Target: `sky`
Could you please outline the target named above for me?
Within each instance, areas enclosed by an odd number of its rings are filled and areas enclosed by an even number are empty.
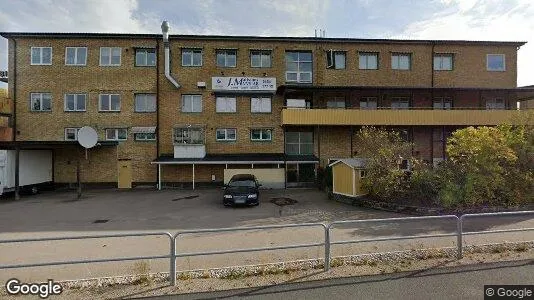
[[[496,40],[494,41],[525,41],[530,42],[519,50],[518,63],[518,86],[534,85],[534,1],[530,0],[336,0],[174,0],[0,0],[0,31],[55,32],[105,32],[128,33],[161,33],[160,25],[162,20],[168,20],[171,25],[171,34],[255,35],[262,36],[314,36],[316,29],[324,29],[327,37],[372,38]],[[0,38],[0,70],[7,70],[7,41]]]

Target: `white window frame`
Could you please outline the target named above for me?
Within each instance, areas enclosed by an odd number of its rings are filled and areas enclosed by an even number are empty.
[[[30,47],[30,65],[52,65],[53,57],[53,49],[52,47],[48,47],[44,46],[46,47]],[[46,48],[50,49],[50,62],[48,63],[43,63],[43,49],[48,49]],[[33,60],[33,49],[40,49],[39,56],[39,63],[34,63]]]
[[[288,142],[288,141],[287,137],[286,139],[284,147],[284,151],[286,154],[293,155],[304,155],[313,154],[314,150],[314,139],[313,132],[304,131],[296,132],[297,134],[298,132],[298,141],[296,142]],[[293,146],[297,145],[298,149],[297,153],[288,153],[287,148],[287,147],[291,145]],[[311,142],[304,142],[302,136],[303,138],[303,134],[311,134],[312,139]],[[303,150],[306,146],[308,149],[311,145],[311,151],[309,152],[304,152]],[[286,137],[287,135],[290,132],[286,132]]]
[[[198,127],[177,127],[173,128],[173,134],[172,136],[174,145],[204,145],[205,143],[205,132],[204,128]],[[200,138],[201,142],[199,143],[191,143],[191,131],[200,131]],[[181,142],[177,140],[176,135],[177,131],[181,131],[182,133]],[[184,139],[184,132],[186,136]],[[186,142],[186,140],[188,141],[190,142]]]
[[[346,69],[347,58],[346,51],[334,50],[328,50],[326,54],[327,56],[327,69],[341,70]],[[337,59],[337,55],[343,55],[344,59],[343,66],[338,68],[336,63]],[[331,65],[328,64],[331,63]]]
[[[120,112],[121,110],[121,102],[122,102],[120,94],[99,94],[98,103],[99,108],[99,112]],[[113,96],[118,96],[119,98],[119,108],[117,109],[112,109],[112,104],[111,97]],[[102,109],[102,98],[103,96],[107,96],[108,98],[109,109],[106,110]]]
[[[378,98],[376,97],[362,97],[361,96],[359,105],[360,109],[365,110],[376,110],[378,107]],[[369,102],[374,102],[375,104],[375,106],[374,107],[370,107],[369,104]],[[365,106],[362,106],[362,103],[365,103]]]
[[[135,51],[134,65],[137,67],[153,67],[157,65],[157,56],[156,49],[154,48],[136,48]],[[144,52],[145,60],[145,64],[138,64],[137,60],[137,56],[138,52]],[[148,55],[149,51],[150,53],[154,53],[155,59],[154,64],[149,64],[148,61]]]
[[[183,93],[182,98],[181,112],[186,113],[201,113],[203,110],[202,95],[198,94],[184,94]],[[195,106],[193,104],[195,99],[199,99],[198,100],[200,103],[200,110],[196,111],[194,110]],[[185,108],[186,107],[185,104],[186,101],[190,101],[191,103],[191,111],[186,111]]]
[[[134,112],[139,113],[149,113],[156,112],[157,110],[157,99],[156,94],[152,93],[136,93],[134,96]],[[141,100],[142,99],[144,103],[144,109],[139,109],[137,105],[138,97],[143,97],[139,99]],[[148,109],[149,106],[147,104],[148,99],[154,99],[154,102],[153,109]]]
[[[100,53],[99,60],[100,66],[121,66],[122,60],[122,48],[120,47],[100,47]],[[119,63],[117,64],[112,64],[112,57],[113,49],[119,49]],[[103,49],[109,49],[109,61],[107,62],[103,62],[102,59],[103,59],[102,54]]]
[[[358,52],[358,69],[361,70],[378,70],[379,68],[379,53],[377,52],[370,52],[360,51],[362,52]],[[370,68],[369,65],[369,61],[368,57],[371,57],[369,56],[374,56],[376,59],[376,67],[374,68]],[[365,68],[361,68],[361,63],[363,58],[365,58]]]
[[[268,142],[272,141],[273,131],[273,129],[271,128],[254,128],[250,130],[250,139],[251,141]],[[258,139],[253,138],[253,131],[260,131],[260,138]],[[270,133],[271,133],[269,138],[264,138],[264,131],[270,131]]]
[[[192,48],[183,48],[182,51],[181,61],[181,65],[187,67],[201,67],[203,64],[203,51],[202,49]],[[189,64],[184,64],[184,53],[186,52],[190,52],[191,56],[191,60],[190,60]],[[194,56],[195,52],[198,53],[200,53],[200,64],[196,65],[195,63],[194,65]]]
[[[270,50],[250,50],[250,64],[252,68],[271,68],[272,66],[272,51]],[[268,55],[269,59],[269,65],[264,67],[263,62],[263,57]],[[258,65],[254,65],[253,62],[253,56],[259,56],[259,60],[260,64]]]
[[[79,127],[67,127],[69,128],[65,128],[64,133],[64,140],[67,141],[77,141],[78,139],[78,133],[80,129]],[[75,138],[73,139],[68,139],[67,137],[68,131],[71,131],[74,130],[74,134]]]
[[[432,105],[434,110],[451,110],[453,106],[453,101],[451,97],[434,97],[433,100]],[[448,107],[444,104],[449,103],[449,105]]]
[[[345,109],[346,107],[346,101],[345,97],[333,97],[329,99],[327,99],[326,104],[326,108],[329,109]],[[329,103],[335,103],[335,105],[334,106],[330,105],[329,107]],[[341,103],[342,105],[340,106],[339,104]]]
[[[250,100],[251,108],[251,113],[272,113],[272,99],[271,97],[263,96],[252,96]],[[254,104],[252,103],[256,101],[260,103],[255,107],[259,107],[259,110],[253,108],[255,108]],[[266,102],[268,102],[268,111],[263,109]]]
[[[88,51],[87,47],[65,47],[65,65],[68,66],[86,66],[87,62]],[[85,58],[83,64],[78,64],[77,62],[78,54],[78,50],[80,49],[85,49]],[[73,49],[75,50],[74,55],[74,63],[68,63],[68,51],[69,49]]]
[[[235,96],[217,96],[216,99],[216,112],[219,113],[236,113],[237,111],[237,97]]]
[[[284,53],[297,53],[298,55],[297,60],[295,61],[290,62],[293,63],[297,63],[297,70],[295,71],[287,71],[287,56],[285,61],[286,65],[285,78],[286,82],[307,83],[311,83],[313,82],[313,52],[311,51],[287,51]],[[310,63],[312,70],[312,71],[300,71],[300,63]],[[300,54],[303,53],[309,53],[311,58],[311,60],[301,60],[300,58]],[[304,74],[309,74],[310,80],[301,80],[301,75]],[[289,74],[296,74],[297,76],[296,80],[289,80],[288,77]]]
[[[412,55],[411,53],[397,52],[392,52],[391,55],[391,69],[393,70],[410,71],[412,68]],[[408,57],[408,68],[400,68],[400,57],[402,57],[404,56]],[[395,66],[394,61],[394,57],[398,57],[397,59],[397,63]]]
[[[486,110],[502,110],[506,109],[506,102],[504,98],[500,97],[493,97],[495,98],[490,98],[485,100]],[[499,102],[500,104],[502,101],[502,106],[497,107],[497,103]]]
[[[30,93],[30,111],[37,112],[51,112],[52,110],[52,95],[51,93],[41,92],[37,92],[35,93]],[[46,95],[50,95],[50,109],[43,109],[43,96]],[[39,95],[40,105],[39,109],[34,109],[33,105],[33,101],[34,95]]]
[[[411,108],[410,102],[410,98],[408,97],[399,96],[397,97],[392,97],[391,100],[391,109],[394,110],[407,110]],[[407,103],[407,105],[406,107],[402,106],[394,106],[394,104],[392,104],[396,102],[401,103]]]
[[[156,133],[134,133],[134,140],[137,141],[155,141],[156,139]],[[148,135],[152,135],[153,137],[154,138],[149,138]],[[144,138],[140,138],[143,137],[144,135]]]
[[[64,111],[67,112],[85,112],[87,109],[87,99],[88,95],[85,93],[65,93],[64,96]],[[68,109],[67,101],[67,97],[70,95],[74,96],[74,109],[72,110]],[[84,109],[78,109],[78,106],[79,96],[83,95],[84,97]]]
[[[237,129],[235,128],[217,128],[216,131],[216,141],[236,141],[237,139]],[[234,138],[229,138],[229,131],[233,131],[234,133]],[[224,132],[224,138],[222,138],[222,139],[218,137],[219,132]]]
[[[237,67],[237,49],[220,49],[216,50],[216,66],[219,67],[229,68],[233,68]],[[232,65],[228,65],[228,61],[227,57],[230,55],[229,52],[233,52],[233,55],[235,55],[235,65],[231,66]],[[218,62],[218,57],[220,54],[224,54],[224,65],[219,65]]]
[[[433,60],[433,70],[436,71],[452,71],[454,68],[454,54],[450,53],[434,53]],[[446,58],[450,59],[450,68],[444,68],[443,66],[443,62],[444,58]],[[438,62],[436,65],[436,60],[438,60]]]
[[[105,129],[105,139],[109,141],[126,141],[128,138],[128,132],[126,128],[109,128]],[[125,134],[125,138],[123,139],[119,138],[119,131],[121,131],[124,130]],[[108,131],[114,131],[114,138],[108,138]]]
[[[506,55],[504,54],[487,54],[486,57],[486,67],[487,71],[498,72],[502,72],[506,71]],[[491,69],[489,66],[489,57],[491,56],[501,56],[503,61],[503,67],[498,69]]]

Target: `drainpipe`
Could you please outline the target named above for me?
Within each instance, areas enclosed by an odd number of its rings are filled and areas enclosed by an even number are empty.
[[[12,40],[14,46],[13,65],[13,74],[8,77],[12,77],[13,83],[12,87],[13,89],[12,95],[13,95],[12,103],[13,107],[12,124],[12,141],[16,141],[17,129],[17,124],[16,119],[17,115],[16,104],[17,95],[16,94],[17,88],[16,84],[17,84],[16,80],[17,68],[17,45],[16,40],[14,37]]]
[[[181,87],[179,83],[174,79],[170,73],[170,45],[168,37],[169,37],[168,32],[170,28],[168,21],[163,21],[161,26],[163,37],[164,47],[165,63],[165,67],[164,69],[166,78],[177,88]]]

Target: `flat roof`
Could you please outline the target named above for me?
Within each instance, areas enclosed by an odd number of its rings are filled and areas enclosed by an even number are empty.
[[[14,149],[19,146],[22,149],[28,149],[47,148],[61,146],[80,146],[78,141],[0,141],[0,149]],[[113,146],[118,145],[118,141],[98,141],[98,145],[94,147],[103,146]]]
[[[319,161],[318,158],[313,155],[286,155],[282,153],[241,153],[237,154],[206,154],[206,156],[202,158],[175,158],[171,155],[162,155],[150,163],[154,164],[283,164],[287,162],[306,162],[315,163]]]
[[[471,40],[439,40],[394,39],[354,38],[339,38],[317,37],[280,37],[268,36],[214,35],[175,35],[171,34],[168,39],[185,40],[199,40],[252,41],[294,42],[318,42],[349,43],[370,43],[393,44],[461,44],[490,45],[500,45],[521,46],[527,43],[526,41],[493,41]],[[0,36],[7,38],[20,38],[24,37],[33,38],[121,38],[158,39],[162,39],[162,34],[145,34],[123,33],[81,33],[59,32],[0,32]]]

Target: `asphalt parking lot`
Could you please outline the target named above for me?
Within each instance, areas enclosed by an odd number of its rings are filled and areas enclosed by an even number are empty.
[[[77,201],[75,191],[55,191],[24,197],[19,201],[0,199],[0,239],[6,239],[154,231],[175,233],[182,230],[303,223],[402,217],[400,214],[356,207],[328,200],[326,194],[315,189],[264,190],[260,195],[260,206],[227,208],[222,205],[222,189],[200,189],[194,190],[170,189],[159,191],[140,188],[126,191],[111,189],[85,191],[83,197]],[[169,239],[164,236],[149,237],[109,238],[83,240],[0,244],[0,265],[36,263],[55,261],[153,255],[169,255]],[[181,236],[176,245],[177,253],[261,247],[306,243],[320,243],[324,241],[324,229],[319,227],[200,234],[196,233]],[[36,281],[51,278],[61,280],[131,274],[146,271],[153,272],[168,271],[168,259],[146,261],[144,266],[134,261],[0,270],[0,282],[13,277]],[[189,257],[177,259],[177,270],[187,270],[288,261],[324,257],[324,247],[319,246],[309,248]],[[400,236],[455,232],[456,225],[451,222],[436,221],[397,222],[341,227],[332,232],[331,240],[364,239],[372,237]],[[423,239],[341,245],[332,248],[332,257],[337,256],[428,247],[453,247],[457,237]],[[502,228],[534,227],[534,220],[529,217],[484,220],[467,225],[464,229],[479,230]],[[482,243],[509,240],[534,240],[533,231],[527,233],[501,234],[469,237],[466,241],[470,243]],[[271,203],[271,199],[281,197],[297,200],[295,204],[281,207]]]
[[[171,189],[159,191],[152,189],[114,190],[87,190],[80,200],[76,200],[76,195],[74,191],[45,192],[41,194],[23,197],[20,201],[0,200],[0,233],[16,232],[21,233],[67,231],[179,230],[197,228],[214,228],[287,223],[321,222],[327,220],[335,220],[353,218],[361,219],[394,217],[399,214],[358,208],[328,200],[325,193],[312,189],[263,190],[260,195],[260,205],[256,207],[241,207],[227,208],[222,205],[222,189],[201,189],[193,190]],[[284,197],[295,199],[297,203],[282,208],[270,202],[271,198]],[[102,223],[95,223],[98,219]]]

